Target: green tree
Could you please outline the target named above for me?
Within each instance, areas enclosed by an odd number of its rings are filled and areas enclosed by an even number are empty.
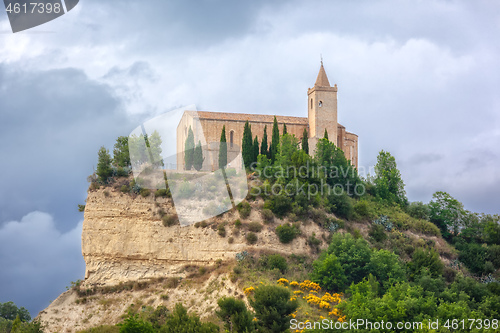
[[[382,249],[378,251],[374,251],[371,255],[370,261],[367,267],[369,272],[377,278],[381,282],[383,286],[383,290],[387,290],[390,286],[397,282],[405,281],[406,279],[405,271],[400,263],[398,256],[392,252]]]
[[[256,135],[253,142],[253,150],[252,163],[256,163],[259,153],[259,145],[258,138]]]
[[[128,318],[125,319],[123,323],[118,324],[120,333],[154,333],[155,331],[153,328],[152,324],[139,318],[137,314],[130,314]]]
[[[439,191],[433,194],[433,198],[429,204],[430,212],[429,216],[431,221],[439,227],[444,237],[449,239],[452,233],[457,235],[461,227],[465,225],[465,217],[467,213],[462,203],[457,200],[447,193],[445,192]]]
[[[185,142],[184,149],[184,156],[185,170],[189,170],[193,167],[194,157],[194,150],[195,146],[194,141],[194,134],[190,125],[188,132],[188,135]]]
[[[324,139],[329,140],[327,129],[325,127],[324,135]]]
[[[226,137],[225,124],[222,129],[221,134],[219,152],[218,161],[219,167],[220,169],[224,169],[226,167],[227,163],[227,142]]]
[[[438,253],[433,249],[426,250],[419,248],[413,252],[412,261],[408,263],[410,278],[415,279],[420,275],[423,268],[427,268],[432,277],[436,278],[441,276],[444,269],[444,265],[441,261]]]
[[[304,128],[302,140],[301,144],[302,148],[303,151],[307,154],[309,154],[309,148],[308,137],[308,133],[306,128]]]
[[[180,333],[219,333],[219,327],[212,323],[202,323],[198,317],[193,315],[193,316],[188,315],[187,311],[180,303],[176,304],[172,313],[167,319],[162,327],[161,326],[160,332],[169,333],[173,332]]]
[[[270,151],[270,155],[271,163],[274,164],[277,154],[279,150],[279,145],[280,137],[278,124],[276,116],[275,115],[274,119],[272,131],[272,137]]]
[[[375,177],[374,182],[375,184],[376,196],[386,203],[395,203],[403,207],[406,207],[408,201],[406,197],[405,185],[401,177],[400,171],[398,170],[395,158],[388,152],[382,150],[377,157],[377,163],[375,167]]]
[[[28,310],[26,308],[22,307],[18,308],[13,302],[10,301],[5,303],[0,303],[0,318],[3,318],[9,320],[13,320],[17,318],[19,315],[20,320],[24,322],[27,322],[31,320],[31,317]]]
[[[120,167],[130,167],[131,165],[129,149],[129,138],[125,136],[122,136],[118,137],[114,146],[113,155],[113,162],[115,166]]]
[[[103,146],[100,147],[98,154],[98,160],[96,173],[99,181],[103,183],[107,183],[108,179],[112,176],[112,169],[111,164],[112,160],[108,150]]]
[[[283,135],[287,134],[287,130],[286,123],[284,123],[283,126]]]
[[[336,292],[344,290],[348,281],[343,268],[337,257],[334,253],[331,253],[326,255],[323,259],[315,261],[313,264],[313,271],[311,275],[311,279],[327,290]]]
[[[253,298],[249,300],[251,305],[254,309],[258,320],[257,324],[259,328],[259,332],[270,332],[275,333],[288,331],[290,324],[290,315],[297,309],[298,305],[297,301],[290,301],[291,294],[289,290],[283,287],[271,285],[268,286],[264,285],[256,288]]]
[[[163,166],[164,165],[162,157],[162,147],[161,149],[162,140],[160,134],[155,130],[147,139],[146,143],[147,143],[149,150],[151,162],[155,167]]]
[[[223,297],[217,301],[220,310],[216,311],[217,316],[224,322],[224,327],[227,331],[231,332],[246,333],[254,332],[253,316],[251,312],[249,312],[245,304],[242,300],[238,300],[233,297]]]
[[[264,130],[264,132],[261,144],[260,153],[260,154],[265,156],[269,158],[268,153],[269,155],[268,146],[267,128],[267,125],[265,125]]]
[[[252,161],[253,163],[254,152],[252,136],[251,127],[248,121],[248,119],[245,123],[244,128],[242,140],[242,155],[244,164],[246,168],[250,168]]]
[[[199,141],[196,147],[195,147],[193,159],[193,165],[195,169],[195,170],[200,171],[202,168],[204,160],[202,147],[201,145],[201,141]]]

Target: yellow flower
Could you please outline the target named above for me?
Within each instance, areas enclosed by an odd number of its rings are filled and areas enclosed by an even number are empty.
[[[285,286],[283,285],[288,285],[289,283],[289,281],[288,280],[284,278],[279,278],[281,279],[277,280],[278,284],[282,285]]]
[[[247,296],[251,294],[251,293],[255,291],[255,288],[251,286],[247,288],[246,288],[243,290],[245,295]]]

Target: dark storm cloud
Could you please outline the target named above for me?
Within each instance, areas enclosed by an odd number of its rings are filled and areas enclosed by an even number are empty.
[[[90,80],[82,71],[71,68],[42,71],[25,71],[0,64],[0,122],[4,125],[0,135],[2,162],[2,185],[0,189],[0,221],[20,218],[25,214],[34,210],[53,212],[58,225],[69,230],[81,217],[76,208],[76,203],[83,203],[87,186],[86,177],[93,172],[92,167],[96,165],[97,150],[101,144],[111,148],[115,137],[129,133],[127,122],[119,110],[120,104],[108,87]]]
[[[70,286],[70,282],[82,278],[86,267],[81,254],[81,240],[82,222],[78,223],[68,232],[62,233],[56,228],[53,218],[48,214],[34,211],[28,214],[18,221],[9,221],[0,227],[0,273],[0,302],[13,301],[19,306],[27,307],[33,318],[63,291],[66,286]]]

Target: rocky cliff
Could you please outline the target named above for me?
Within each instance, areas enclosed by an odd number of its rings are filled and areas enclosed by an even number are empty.
[[[134,197],[108,188],[95,191],[89,193],[85,210],[82,237],[82,252],[86,263],[85,284],[113,285],[121,282],[161,277],[178,276],[186,265],[209,265],[219,259],[226,260],[234,260],[235,254],[249,248],[288,253],[292,247],[295,254],[310,253],[310,247],[306,245],[305,237],[297,239],[290,245],[281,244],[274,231],[276,224],[265,227],[258,235],[258,242],[254,245],[247,245],[245,241],[246,229],[242,226],[241,231],[233,226],[235,220],[239,218],[237,210],[209,220],[207,227],[183,226],[176,225],[165,228],[158,212],[162,210],[168,214],[175,214],[171,199],[139,196]],[[304,235],[315,233],[319,236],[326,232],[313,223],[303,229]],[[262,221],[259,209],[253,209],[247,221]],[[220,236],[215,226],[222,223],[226,224],[227,234],[224,238]],[[252,202],[253,208],[258,208],[262,202]],[[227,241],[231,236],[232,242]]]

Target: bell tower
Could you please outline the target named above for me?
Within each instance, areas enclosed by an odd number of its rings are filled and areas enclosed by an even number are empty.
[[[314,87],[308,89],[308,106],[309,134],[310,138],[315,138],[314,142],[324,137],[325,128],[326,130],[330,141],[334,142],[337,146],[337,84],[331,87],[324,68],[323,65],[323,61],[321,61],[321,66]]]

